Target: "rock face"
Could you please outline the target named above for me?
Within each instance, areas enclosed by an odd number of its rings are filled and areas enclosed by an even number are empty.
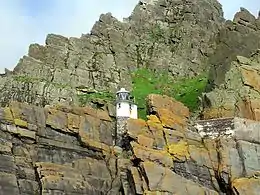
[[[112,135],[114,124],[106,112],[98,111],[87,107],[83,108],[79,108],[75,107],[71,108],[54,107],[42,108],[26,104],[11,102],[10,107],[0,108],[0,115],[1,127],[0,134],[0,194],[16,195],[21,194],[85,194],[119,194],[120,190],[120,184],[116,172],[115,158],[110,158],[111,155]]]
[[[260,48],[260,18],[255,18],[247,9],[241,8],[240,12],[237,12],[234,18],[233,22],[227,20],[224,28],[220,30],[220,31],[216,37],[216,44],[217,46],[215,51],[209,58],[209,63],[211,66],[210,75],[209,80],[210,78],[210,85],[207,87],[210,89],[218,87],[225,82],[225,73],[230,70],[230,66],[231,62],[235,60],[237,55],[241,56],[250,57],[256,50]]]
[[[238,118],[198,121],[193,124],[189,123],[189,110],[180,103],[166,96],[151,95],[147,98],[151,114],[146,121],[139,119],[128,119],[126,128],[128,139],[126,146],[122,152],[113,147],[113,138],[115,123],[107,111],[97,110],[87,107],[81,107],[47,106],[43,108],[23,103],[12,102],[9,107],[0,107],[0,194],[16,195],[43,194],[135,194],[181,194],[185,195],[202,194],[246,194],[255,195],[259,193],[260,179],[259,149],[260,139],[259,134],[260,126],[259,122]]]
[[[205,94],[203,99],[204,107],[202,117],[206,119],[224,117],[231,117],[236,116],[249,119],[256,120],[260,121],[260,55],[260,51],[258,50],[249,58],[238,56],[236,60],[231,63],[231,66],[225,77],[225,82],[219,87],[210,92]]]
[[[6,70],[6,74],[0,76],[0,151],[0,195],[70,194],[74,195],[93,194],[123,195],[134,194],[174,194],[191,195],[195,194],[258,195],[260,190],[260,122],[260,69],[259,33],[260,27],[259,21],[244,9],[237,13],[233,22],[228,21],[222,29],[223,20],[221,6],[216,0],[141,0],[130,17],[121,23],[109,14],[101,15],[90,33],[79,38],[68,38],[52,34],[47,36],[46,45],[32,44],[29,48],[28,55],[23,57],[13,71]],[[189,109],[170,97],[151,94],[147,99],[149,114],[147,121],[128,119],[124,128],[123,148],[115,147],[116,125],[113,106],[99,101],[96,109],[89,106],[79,107],[78,95],[100,91],[114,92],[119,86],[131,88],[131,72],[141,68],[151,69],[157,72],[166,70],[171,77],[192,77],[204,72],[209,68],[207,61],[212,65],[211,78],[214,90],[204,94],[203,103],[202,121],[191,121]]]
[[[78,104],[77,94],[84,92],[96,90],[101,91],[105,90],[114,91],[120,86],[127,86],[130,90],[131,86],[131,78],[130,73],[138,68],[148,68],[157,71],[164,70],[168,71],[171,76],[193,76],[202,72],[207,68],[206,63],[207,57],[213,50],[211,37],[217,33],[222,25],[223,15],[220,4],[216,0],[176,1],[157,0],[159,1],[141,1],[136,7],[130,17],[123,22],[116,20],[110,13],[102,15],[93,27],[90,34],[83,35],[79,38],[67,38],[59,35],[49,34],[46,39],[46,45],[44,46],[37,44],[30,45],[28,55],[23,57],[15,68],[13,72],[7,71],[5,75],[0,76],[0,103],[5,106],[11,100],[30,103],[41,106],[63,102],[65,104]]]

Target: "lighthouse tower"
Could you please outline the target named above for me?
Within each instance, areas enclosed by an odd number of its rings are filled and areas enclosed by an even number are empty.
[[[121,88],[116,94],[116,109],[117,129],[116,142],[115,144],[120,147],[122,147],[125,133],[126,127],[125,127],[127,119],[131,118],[136,119],[138,118],[137,109],[137,105],[135,104],[134,103],[133,99],[130,94],[131,93],[124,88]]]

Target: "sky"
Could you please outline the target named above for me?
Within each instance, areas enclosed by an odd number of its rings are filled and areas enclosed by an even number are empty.
[[[111,1],[105,0],[0,0],[0,24],[1,28],[0,33],[0,73],[3,73],[5,67],[11,70],[16,66],[18,59],[27,54],[29,45],[32,43],[44,44],[45,40],[47,34],[52,33],[58,34],[69,37],[80,37],[82,33],[84,34],[89,33],[93,25],[99,18],[100,14],[110,12],[114,16],[120,20],[130,15],[135,6],[138,2],[138,0],[115,0]],[[257,16],[257,14],[260,7],[260,0],[219,0],[223,6],[225,18],[229,19],[233,18],[234,13],[238,11],[240,7],[244,7],[248,9]]]

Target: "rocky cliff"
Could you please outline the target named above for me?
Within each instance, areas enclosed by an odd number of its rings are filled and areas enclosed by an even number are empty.
[[[68,38],[58,35],[48,34],[45,45],[34,44],[30,45],[28,54],[21,59],[13,71],[6,71],[0,78],[0,195],[55,194],[114,194],[122,195],[135,194],[175,194],[192,195],[196,194],[257,195],[260,190],[259,136],[260,118],[260,62],[259,41],[260,19],[253,16],[245,9],[241,9],[235,16],[234,21],[224,21],[221,6],[216,0],[141,0],[134,10],[131,16],[120,22],[109,13],[101,16],[89,34],[85,34],[78,38]],[[115,109],[112,103],[115,91],[119,87],[136,88],[134,84],[138,80],[141,87],[136,91],[145,93],[137,94],[136,100],[141,99],[142,115],[148,114],[147,120],[137,120],[129,119],[124,127],[126,131],[123,149],[114,146],[116,131]],[[196,108],[198,95],[204,87],[205,77],[196,77],[207,74],[208,69],[210,74],[207,90],[201,98],[201,120],[191,120],[191,112],[185,105],[171,97],[152,94],[145,100],[144,95],[151,92],[154,86],[158,94],[168,90],[193,108]],[[96,100],[82,104],[80,97],[93,95]],[[176,81],[184,77],[191,81],[180,85]],[[154,81],[151,73],[162,76]],[[133,78],[131,73],[136,73],[137,77]]]
[[[242,7],[241,10],[235,14],[233,21],[226,21],[224,26],[217,34],[215,38],[216,43],[217,47],[213,54],[209,58],[208,65],[209,63],[211,68],[209,78],[210,82],[209,89],[213,88],[218,87],[225,82],[225,73],[230,70],[231,64],[232,61],[236,60],[236,56],[250,57],[256,50],[260,48],[260,17],[256,18],[249,11]]]
[[[250,58],[248,58],[241,56],[237,56],[237,59],[230,64],[230,70],[226,74],[224,83],[212,91],[204,95],[204,110],[202,115],[205,119],[223,117],[229,117],[236,116],[250,119],[255,120],[260,120],[260,59],[260,50],[258,50],[252,54]]]
[[[216,0],[178,1],[159,0],[155,1],[140,1],[129,18],[122,22],[113,17],[110,13],[102,15],[93,27],[90,34],[85,34],[78,38],[67,38],[59,35],[49,34],[46,39],[46,43],[44,46],[37,44],[30,45],[28,55],[24,56],[12,72],[7,71],[5,75],[0,76],[0,104],[5,105],[11,100],[26,102],[41,106],[58,103],[71,104],[79,104],[77,94],[82,94],[95,91],[114,91],[120,86],[125,86],[131,89],[131,75],[130,73],[140,68],[147,68],[158,72],[163,71],[171,77],[186,76],[193,76],[201,73],[208,69],[206,62],[208,54],[213,53],[214,43],[211,39],[219,30],[223,24],[223,15],[221,6]]]
[[[150,115],[147,121],[139,119],[129,119],[126,127],[128,140],[122,152],[113,146],[113,137],[115,124],[106,111],[96,110],[89,107],[66,107],[60,106],[43,108],[23,103],[12,102],[9,107],[0,108],[0,137],[0,194],[6,195],[53,194],[168,194],[192,195],[197,194],[258,194],[260,178],[259,149],[260,140],[259,135],[260,123],[249,120],[237,118],[230,118],[195,122],[191,124],[188,119],[189,111],[183,104],[167,96],[150,95],[148,99]]]

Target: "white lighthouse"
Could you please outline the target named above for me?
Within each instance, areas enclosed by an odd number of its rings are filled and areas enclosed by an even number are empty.
[[[128,92],[125,88],[121,88],[116,94],[116,111],[117,127],[115,144],[120,147],[122,147],[124,143],[124,138],[126,131],[126,127],[125,127],[127,119],[131,118],[136,119],[138,118],[137,107],[132,98],[129,91]]]
[[[130,118],[137,119],[138,116],[137,111],[137,106],[133,101],[131,98],[130,92],[125,89],[126,88],[121,88],[117,93],[116,110],[116,117],[119,118]]]

